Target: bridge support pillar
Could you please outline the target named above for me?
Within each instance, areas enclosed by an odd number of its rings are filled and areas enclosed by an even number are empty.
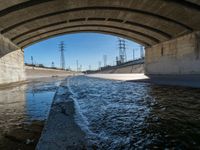
[[[17,82],[25,80],[24,59],[24,54],[23,50],[18,47],[6,38],[4,38],[1,34],[0,36],[0,84],[5,84],[13,82]]]
[[[146,48],[145,67],[145,73],[148,75],[200,75],[200,32],[194,32],[189,34],[188,34],[181,37],[155,45],[151,47]]]

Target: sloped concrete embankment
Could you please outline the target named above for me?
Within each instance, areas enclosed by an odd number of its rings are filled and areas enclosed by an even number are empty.
[[[118,73],[116,74],[132,73],[144,73],[144,64],[134,64],[136,65],[131,65],[119,66],[111,67],[104,70],[99,71],[96,73],[101,73],[105,74],[109,73],[107,74],[114,74]]]
[[[51,150],[78,149],[84,149],[84,144],[85,134],[77,124],[76,124],[74,116],[75,116],[75,108],[74,101],[72,98],[72,94],[67,86],[68,79],[67,79],[63,82],[62,82],[54,97],[54,98],[50,112],[41,136],[36,148],[36,150]]]
[[[43,78],[50,77],[65,77],[75,74],[74,72],[62,70],[55,69],[45,68],[37,67],[25,66],[25,70],[26,78],[29,79]]]

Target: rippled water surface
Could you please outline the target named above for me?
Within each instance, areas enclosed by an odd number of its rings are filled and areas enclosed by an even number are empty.
[[[59,84],[62,81],[58,80],[51,81],[53,79],[50,79],[50,81],[41,80],[42,81],[35,81],[25,84],[15,86],[3,89],[0,90],[0,138],[2,134],[22,125],[24,123],[30,123],[34,120],[44,120],[47,118],[53,98],[54,95],[57,89]]]
[[[156,149],[164,148],[181,149],[200,149],[200,89],[152,85],[147,83],[124,82],[92,78],[81,76],[83,77],[74,77],[69,79],[69,86],[74,95],[74,99],[76,103],[77,114],[76,119],[79,125],[87,132],[87,136],[89,140],[89,144],[94,148],[101,149]]]

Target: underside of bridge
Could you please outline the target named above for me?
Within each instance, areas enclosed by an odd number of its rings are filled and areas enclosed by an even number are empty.
[[[199,51],[199,45],[200,17],[200,0],[10,0],[8,1],[1,1],[0,6],[0,57],[1,57],[13,51],[18,50],[44,39],[63,34],[78,32],[98,32],[121,36],[132,40],[145,46],[147,51],[147,70],[150,73],[159,73],[163,71],[157,72],[153,69],[156,60],[158,62],[162,59],[171,54],[177,56],[177,52],[178,50],[181,56],[181,49],[170,47],[180,47],[180,44],[185,43],[189,47],[186,51],[194,56],[195,60],[198,60]],[[167,45],[166,42],[168,42],[168,46],[173,45],[165,50],[162,45]],[[184,42],[174,42],[175,39],[179,39]],[[156,57],[152,52],[157,53]]]

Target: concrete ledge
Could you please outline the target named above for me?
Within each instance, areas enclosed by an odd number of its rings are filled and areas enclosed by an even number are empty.
[[[84,144],[85,134],[75,122],[74,117],[75,113],[74,102],[72,98],[71,97],[72,95],[69,90],[65,85],[67,85],[67,80],[65,80],[57,91],[55,96],[53,102],[48,119],[47,120],[40,139],[36,148],[36,150],[63,150],[68,149],[72,150],[75,149],[83,149],[85,148]]]
[[[148,79],[140,80],[137,81],[152,83],[154,84],[165,85],[178,86],[189,87],[196,88],[200,88],[200,75],[145,75],[149,77]]]

